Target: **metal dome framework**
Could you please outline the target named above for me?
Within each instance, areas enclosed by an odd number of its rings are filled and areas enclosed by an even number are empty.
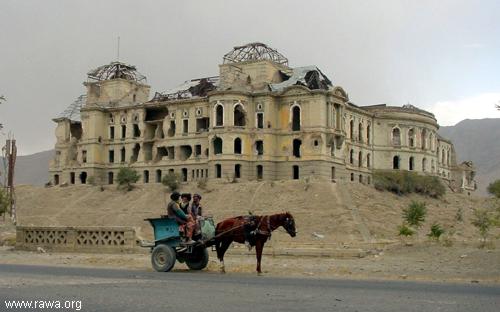
[[[276,50],[262,43],[256,42],[255,43],[251,43],[241,46],[234,47],[232,51],[224,55],[223,60],[224,64],[230,63],[234,63],[250,61],[263,60],[269,60],[276,63],[286,66],[288,66],[288,59]]]
[[[99,67],[93,70],[89,71],[87,75],[89,80],[98,81],[117,79],[122,79],[129,80],[137,82],[146,82],[146,77],[138,72],[135,66],[126,64],[121,62],[112,62],[112,63],[105,65]]]

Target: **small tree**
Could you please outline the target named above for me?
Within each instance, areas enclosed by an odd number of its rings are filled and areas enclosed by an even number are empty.
[[[420,227],[425,220],[426,212],[427,214],[426,204],[423,202],[412,201],[409,206],[403,209],[403,217],[406,222],[411,226]]]
[[[10,205],[9,204],[9,199],[6,191],[2,188],[0,188],[0,215],[2,215],[7,212]]]
[[[162,178],[162,184],[166,186],[172,191],[174,191],[178,189],[180,185],[180,182],[181,178],[179,174],[178,173],[170,172]]]
[[[489,229],[490,229],[491,221],[486,210],[482,209],[480,210],[474,210],[474,217],[472,221],[472,223],[479,231],[482,238],[482,242],[481,247],[484,247],[488,233]]]
[[[440,236],[446,231],[437,223],[433,223],[431,227],[430,232],[427,236],[436,240],[439,240]]]
[[[405,236],[406,237],[414,235],[415,231],[413,230],[405,224],[403,223],[402,225],[398,226],[398,230],[399,234],[397,235],[401,236]]]
[[[462,222],[463,220],[463,211],[462,207],[459,207],[457,210],[455,217],[455,220],[458,222]]]
[[[132,184],[136,183],[139,179],[140,177],[138,173],[134,170],[130,168],[122,167],[119,171],[117,175],[118,187],[130,191],[134,188]]]
[[[494,196],[498,198],[500,198],[500,179],[499,179],[495,181],[491,183],[490,183],[487,189],[488,193],[489,193]]]

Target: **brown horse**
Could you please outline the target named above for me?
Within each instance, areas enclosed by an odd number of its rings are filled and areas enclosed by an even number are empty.
[[[215,233],[217,238],[215,244],[218,258],[221,264],[221,272],[225,273],[224,260],[224,255],[230,245],[233,241],[239,243],[245,243],[245,227],[247,226],[256,233],[254,237],[257,261],[257,272],[261,274],[261,261],[263,248],[266,241],[271,237],[271,233],[279,227],[282,226],[292,238],[296,236],[295,222],[293,217],[289,212],[279,214],[260,216],[251,216],[251,223],[249,217],[241,216],[227,219],[217,224]]]

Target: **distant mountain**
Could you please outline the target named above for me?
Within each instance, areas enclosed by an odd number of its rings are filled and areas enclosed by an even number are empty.
[[[439,134],[444,137],[450,139],[453,143],[458,157],[457,161],[472,160],[476,167],[479,193],[485,195],[488,184],[497,179],[500,179],[500,118],[486,119],[473,120],[467,119],[460,122],[454,126],[440,127]]]
[[[49,180],[48,173],[49,166],[49,162],[54,156],[54,150],[51,150],[23,156],[18,156],[16,161],[15,176],[15,183],[19,184],[44,185]],[[3,160],[0,156],[0,166],[1,180],[3,184],[4,173],[3,172]]]

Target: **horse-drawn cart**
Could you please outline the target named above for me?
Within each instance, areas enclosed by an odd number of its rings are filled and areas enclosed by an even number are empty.
[[[179,226],[175,219],[165,218],[152,218],[144,220],[149,222],[153,228],[154,236],[154,241],[141,246],[151,248],[151,260],[153,268],[157,271],[162,272],[169,272],[174,266],[176,261],[184,263],[192,270],[202,270],[207,266],[209,258],[207,248],[213,244],[213,239],[215,231],[213,220],[210,218],[203,219],[201,228],[202,233],[193,238],[197,239],[195,243],[191,244],[184,243],[179,231]]]

